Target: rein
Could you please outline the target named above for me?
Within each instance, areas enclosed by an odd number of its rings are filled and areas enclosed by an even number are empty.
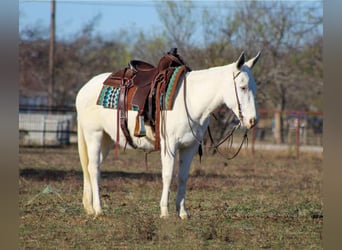
[[[245,141],[247,141],[247,146],[248,144],[248,131],[246,128],[244,135],[244,137],[237,151],[230,157],[225,156],[219,149],[220,144],[221,145],[230,138],[231,138],[230,147],[232,146],[233,142],[233,134],[237,128],[241,127],[241,122],[243,118],[240,101],[239,100],[237,92],[237,88],[235,79],[239,75],[241,71],[236,74],[235,76],[233,72],[233,79],[238,110],[239,116],[239,124],[235,125],[230,133],[229,133],[215,145],[211,132],[209,125],[208,128],[208,132],[211,143],[211,146],[204,146],[207,148],[213,148],[224,158],[228,160],[230,160],[236,157],[239,153]],[[202,140],[199,139],[196,135],[191,125],[190,121],[194,122],[194,121],[191,117],[188,107],[186,99],[186,75],[184,78],[184,89],[183,93],[185,108],[187,115],[188,124],[193,135],[197,143],[202,147]]]
[[[225,155],[219,150],[219,146],[229,139],[231,138],[230,145],[230,147],[232,147],[233,141],[233,134],[235,130],[240,126],[238,125],[234,127],[231,132],[222,139],[221,140],[219,143],[215,144],[214,143],[214,141],[212,137],[210,127],[208,127],[208,132],[211,143],[212,144],[214,144],[215,145],[209,146],[205,146],[208,148],[213,148],[224,158],[228,160],[231,160],[236,157],[239,153],[245,141],[247,141],[247,146],[248,144],[248,131],[246,128],[243,139],[240,144],[237,151],[232,155],[234,156],[229,157]]]

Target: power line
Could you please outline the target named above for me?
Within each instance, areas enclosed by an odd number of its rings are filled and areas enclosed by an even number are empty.
[[[148,1],[144,0],[136,1],[121,1],[101,0],[103,1],[85,0],[80,1],[74,0],[56,0],[56,4],[71,4],[95,6],[106,6],[129,7],[149,8],[154,7],[166,7],[166,1]],[[243,0],[239,1],[229,0],[223,1],[194,1],[190,2],[182,1],[176,1],[177,5],[181,5],[188,6],[190,3],[192,8],[197,9],[220,9],[226,7],[231,9],[235,9],[240,8],[240,5],[248,1]],[[311,4],[320,4],[323,2],[320,0],[309,0],[305,1],[291,0],[282,0],[276,2],[283,2],[287,4],[295,4],[299,7],[307,7]],[[19,0],[19,4],[32,3],[49,3],[49,0]],[[274,0],[266,0],[265,2],[274,2]]]
[[[103,1],[85,0],[81,1],[69,0],[56,0],[57,4],[71,4],[86,5],[107,6],[130,7],[144,7],[148,8],[153,7],[162,7],[166,6],[166,1],[144,1],[146,0],[138,1]],[[215,8],[219,9],[222,8],[222,3],[226,7],[235,8],[237,2],[232,0],[230,1],[214,1],[210,2],[206,1],[195,1],[193,2],[177,1],[177,5],[186,5],[191,4],[192,7],[196,9],[210,9]],[[19,3],[40,3],[49,2],[48,0],[20,0]]]

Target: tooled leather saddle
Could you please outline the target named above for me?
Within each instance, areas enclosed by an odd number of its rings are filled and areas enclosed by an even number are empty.
[[[132,110],[137,111],[136,122],[134,132],[134,136],[138,137],[142,137],[146,135],[144,123],[148,121],[155,133],[155,150],[159,150],[160,146],[159,127],[161,109],[170,109],[170,102],[164,101],[175,93],[175,88],[168,88],[171,79],[177,81],[187,72],[191,70],[177,53],[177,48],[173,48],[163,56],[156,67],[149,63],[138,60],[131,60],[127,67],[123,68],[118,71],[111,74],[103,83],[103,89],[108,88],[114,89],[113,93],[116,97],[114,107],[118,110],[117,115],[117,127],[120,125],[127,142],[134,148],[136,147],[129,132],[127,124],[128,118],[127,111]],[[119,142],[119,130],[117,130],[117,141],[117,145]],[[99,95],[98,104],[101,98],[105,101],[103,96]]]

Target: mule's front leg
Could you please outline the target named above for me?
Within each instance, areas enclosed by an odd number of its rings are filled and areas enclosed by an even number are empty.
[[[179,168],[178,183],[178,187],[176,201],[176,209],[180,218],[183,219],[187,219],[189,215],[187,211],[186,212],[185,202],[186,186],[189,174],[190,166],[195,152],[198,147],[197,144],[196,145],[190,148],[182,149],[180,150],[179,155]]]
[[[169,197],[170,187],[171,184],[173,171],[175,154],[170,152],[165,152],[165,154],[163,148],[161,151],[162,171],[163,188],[160,203],[161,214],[160,216],[161,218],[170,216],[169,215],[168,208]]]

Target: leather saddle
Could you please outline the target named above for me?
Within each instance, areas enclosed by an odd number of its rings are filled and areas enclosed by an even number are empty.
[[[173,71],[177,67],[185,65],[187,71],[191,70],[177,53],[177,48],[173,48],[163,56],[156,67],[147,62],[138,60],[132,60],[129,62],[127,67],[123,68],[118,71],[113,73],[107,78],[103,84],[109,86],[120,89],[118,104],[117,121],[118,125],[120,120],[120,125],[128,143],[134,148],[136,148],[129,133],[127,125],[127,111],[130,110],[138,111],[134,132],[134,136],[138,137],[142,137],[146,135],[144,124],[145,121],[149,121],[155,131],[156,141],[159,140],[159,121],[156,121],[156,116],[159,117],[156,111],[160,112],[160,100],[156,101],[156,96],[160,97],[160,91],[165,91],[165,86],[169,81]],[[117,141],[119,140],[119,136],[117,133]],[[157,150],[158,145],[154,146]],[[161,87],[162,84],[164,88]]]

